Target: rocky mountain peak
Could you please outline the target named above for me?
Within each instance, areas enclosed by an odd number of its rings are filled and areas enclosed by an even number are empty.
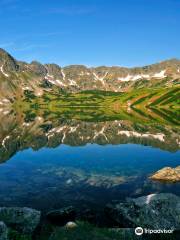
[[[47,71],[44,65],[37,61],[32,61],[29,66],[29,67],[33,72],[34,73],[37,75],[44,76],[47,74]]]
[[[6,71],[6,72],[17,71],[19,70],[19,66],[16,60],[8,53],[7,53],[4,49],[0,48],[0,64],[1,72]]]
[[[57,90],[62,90],[73,92],[88,90],[96,90],[120,92],[129,91],[133,89],[159,87],[171,87],[175,84],[179,84],[180,80],[180,60],[176,59],[171,59],[154,64],[142,67],[137,67],[131,68],[115,66],[111,67],[104,66],[94,67],[89,67],[82,65],[72,65],[64,67],[60,67],[59,65],[53,63],[44,65],[37,61],[33,61],[29,64],[24,62],[17,61],[9,54],[4,50],[0,48],[0,90],[9,88],[12,89],[12,81],[14,89],[22,87],[21,92],[25,89],[29,89],[39,94],[44,92],[43,86],[48,86],[49,91],[56,89]],[[6,83],[2,81],[8,80],[12,80]]]

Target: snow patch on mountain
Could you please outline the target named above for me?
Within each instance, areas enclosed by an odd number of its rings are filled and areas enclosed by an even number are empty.
[[[55,83],[58,85],[63,86],[65,86],[63,87],[68,86],[62,82],[62,81],[57,79],[56,81],[55,79]]]
[[[64,69],[61,69],[61,73],[64,81],[65,81],[66,76],[63,70]]]
[[[5,137],[2,142],[2,146],[5,148],[6,148],[5,143],[6,143],[6,139],[7,140],[11,137],[9,135]]]
[[[162,71],[153,75],[154,78],[161,78],[159,79],[164,78],[166,77],[166,76],[165,72],[166,74],[166,70],[162,70]]]
[[[8,103],[9,103],[11,102],[7,99],[5,98],[3,99],[2,100],[3,104]]]
[[[78,84],[73,80],[71,79],[68,79],[69,83],[69,85],[74,86]]]
[[[95,132],[95,134],[93,138],[94,139],[95,139],[99,136],[101,135],[105,137],[103,138],[105,138],[107,142],[108,140],[104,132],[105,131],[105,127],[102,127],[102,128],[99,132]]]
[[[95,80],[99,80],[100,81],[105,85],[105,84],[104,80],[108,73],[107,71],[104,75],[105,76],[99,77],[94,71],[93,73]]]
[[[29,87],[27,86],[25,86],[21,88],[23,89],[21,90],[33,90]]]
[[[118,80],[123,81],[134,81],[138,80],[142,78],[142,75],[128,75],[125,77],[118,78]]]
[[[119,135],[126,135],[128,137],[136,137],[147,138],[151,137],[160,141],[164,141],[164,139],[165,135],[160,133],[154,134],[147,133],[143,134],[133,131],[121,130],[123,131],[119,131],[118,134]]]
[[[9,77],[9,75],[8,74],[4,72],[3,68],[3,64],[0,68],[0,70],[4,76]]]
[[[148,74],[144,74],[132,75],[129,74],[125,77],[119,77],[118,80],[123,81],[134,81],[142,79],[150,79],[155,78],[162,79],[166,77],[166,70],[163,70],[159,72],[152,75]]]
[[[54,85],[56,85],[61,87],[64,86],[62,87],[67,87],[67,85],[60,80],[58,79],[54,79],[54,76],[49,74],[48,72],[46,76],[45,75],[45,79],[46,79],[51,83]],[[64,79],[65,79],[65,75],[62,69],[61,71],[63,78]]]

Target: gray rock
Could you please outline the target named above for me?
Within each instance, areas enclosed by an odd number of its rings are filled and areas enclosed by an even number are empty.
[[[137,226],[150,228],[151,229],[180,229],[180,197],[173,194],[167,193],[162,193],[160,194],[153,194],[146,196],[141,197],[134,199],[128,199],[127,202],[115,204],[116,205],[108,205],[106,209],[106,213],[110,218],[121,226],[127,227],[137,227]]]
[[[6,225],[5,226],[4,222],[0,222],[0,240],[8,240],[8,229]]]
[[[21,233],[28,234],[32,234],[38,225],[40,221],[40,218],[41,214],[39,211],[32,209],[24,207],[25,208],[13,207],[9,207],[11,208],[5,207],[1,207],[0,210],[0,221],[2,221],[9,227],[16,230]]]
[[[47,219],[52,222],[52,223],[60,226],[64,226],[67,222],[72,221],[74,221],[76,216],[76,212],[74,208],[71,206],[69,207],[63,208],[56,210],[51,211],[47,213]]]

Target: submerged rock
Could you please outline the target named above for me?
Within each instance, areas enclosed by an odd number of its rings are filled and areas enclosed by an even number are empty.
[[[4,222],[0,222],[0,240],[8,240],[8,229],[6,225],[5,226]]]
[[[39,211],[29,208],[23,207],[25,208],[15,207],[1,207],[0,210],[0,221],[2,221],[9,227],[16,230],[21,233],[26,234],[32,234],[38,225],[40,221],[41,214]]]
[[[51,211],[47,213],[47,219],[53,223],[57,225],[62,226],[66,224],[66,223],[70,221],[74,221],[76,216],[76,212],[74,208],[71,206],[69,207],[68,207],[56,210]]]
[[[102,173],[93,173],[95,172],[88,173],[85,171],[79,169],[71,168],[65,168],[59,167],[61,168],[53,167],[46,170],[41,171],[42,174],[50,174],[52,173],[57,176],[62,178],[63,182],[65,178],[65,184],[68,186],[72,186],[76,185],[77,187],[77,184],[90,186],[95,187],[106,188],[108,189],[119,186],[119,185],[123,184],[129,180],[131,180],[134,178],[132,177],[116,176],[107,174],[103,175]]]
[[[180,166],[179,166],[175,168],[167,167],[166,167],[158,171],[150,177],[150,179],[155,180],[163,181],[176,182],[180,181]]]
[[[146,196],[141,197],[134,199],[128,199],[127,202],[120,203],[113,205],[108,205],[106,209],[106,214],[115,222],[120,226],[127,227],[139,227],[137,226],[146,227],[152,229],[180,229],[180,197],[173,194],[167,193],[162,193],[160,194],[153,194]]]

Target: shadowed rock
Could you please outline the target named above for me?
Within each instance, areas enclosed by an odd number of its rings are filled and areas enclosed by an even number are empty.
[[[6,225],[5,226],[4,222],[0,222],[0,240],[8,240],[8,229]]]
[[[121,202],[117,204],[113,205],[108,205],[106,209],[106,214],[115,222],[120,226],[129,227],[135,227],[139,226],[148,228],[153,229],[180,229],[180,198],[173,194],[167,193],[163,193],[159,194],[153,194],[146,196],[140,197],[136,199],[128,199],[127,202]]]
[[[70,221],[74,221],[75,219],[76,213],[74,208],[70,206],[71,207],[68,207],[56,210],[51,211],[47,213],[47,219],[54,224],[58,225],[59,226],[64,226],[66,223]]]
[[[32,209],[24,207],[25,208],[13,207],[9,207],[11,208],[5,207],[1,207],[0,210],[0,221],[2,221],[9,227],[16,230],[21,233],[26,234],[32,234],[38,225],[40,221],[40,218],[41,214],[39,211]]]

